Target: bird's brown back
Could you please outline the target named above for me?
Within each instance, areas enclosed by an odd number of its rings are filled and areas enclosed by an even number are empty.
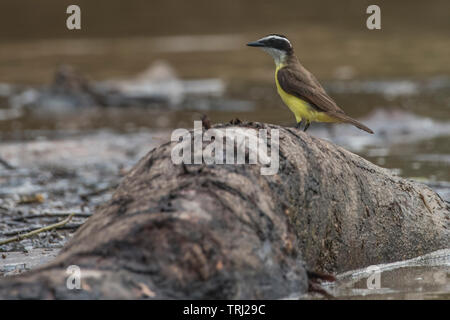
[[[338,107],[331,97],[327,94],[325,90],[313,74],[303,67],[294,54],[288,57],[286,66],[280,69],[277,74],[278,81],[283,90],[288,93],[308,102],[319,111],[327,113],[345,113],[342,109]]]
[[[335,103],[312,73],[302,66],[293,53],[288,58],[287,64],[277,72],[277,80],[282,89],[287,93],[306,101],[314,108],[318,111],[326,113],[327,115],[336,119],[336,121],[350,123],[363,130],[370,133],[374,132],[365,125],[350,117]]]

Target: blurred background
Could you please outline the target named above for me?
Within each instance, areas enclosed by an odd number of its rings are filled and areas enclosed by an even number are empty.
[[[308,134],[334,142],[393,172],[428,184],[446,200],[450,201],[450,0],[421,0],[375,1],[381,7],[381,30],[367,30],[367,8],[373,1],[357,0],[272,1],[254,0],[241,1],[109,0],[1,0],[0,5],[0,238],[6,238],[59,221],[70,213],[76,215],[64,228],[43,233],[36,237],[0,246],[0,252],[7,252],[0,261],[0,276],[20,273],[52,259],[77,228],[102,204],[109,199],[122,178],[146,152],[169,140],[173,128],[193,128],[193,122],[206,114],[212,123],[227,122],[235,118],[245,121],[260,121],[287,126],[295,125],[294,117],[278,96],[274,85],[274,63],[270,56],[245,44],[271,33],[284,34],[290,39],[301,62],[318,78],[338,104],[351,116],[362,121],[376,133],[371,135],[347,125],[311,124]],[[443,265],[427,265],[424,269],[394,273],[383,285],[382,298],[448,298],[448,251]],[[81,9],[81,30],[67,30],[67,6],[77,4]],[[353,278],[337,296],[375,294],[364,290],[365,279],[358,282]]]
[[[450,4],[449,0],[417,1],[378,1],[381,11],[381,30],[367,30],[366,25],[366,9],[372,1],[350,0],[339,2],[329,0],[313,1],[213,1],[135,0],[126,2],[110,0],[76,1],[81,9],[81,30],[67,30],[66,25],[66,8],[74,1],[56,0],[29,1],[25,0],[5,1],[0,2],[0,129],[2,141],[57,137],[69,132],[78,134],[106,129],[119,133],[147,130],[169,130],[180,127],[193,127],[192,121],[206,114],[213,122],[224,122],[237,117],[242,120],[261,121],[290,126],[294,125],[294,117],[282,103],[275,90],[273,61],[266,53],[244,46],[248,42],[270,33],[282,33],[290,38],[302,63],[319,78],[330,94],[348,114],[363,121],[377,133],[370,137],[352,127],[314,124],[309,133],[340,144],[380,165],[396,170],[401,175],[431,181],[449,181],[450,146],[448,139],[450,132]]]

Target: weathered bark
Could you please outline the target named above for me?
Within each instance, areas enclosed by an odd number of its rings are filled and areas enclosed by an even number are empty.
[[[278,175],[260,175],[260,165],[174,165],[171,159],[172,143],[166,143],[147,154],[124,179],[110,202],[98,210],[78,231],[54,262],[40,269],[21,276],[0,281],[0,297],[71,298],[133,298],[146,297],[163,298],[279,298],[295,292],[302,293],[309,287],[306,269],[331,273],[415,257],[450,245],[448,205],[427,186],[398,177],[341,148],[295,129],[257,123],[217,125],[220,130],[231,127],[280,129],[280,165]],[[82,273],[82,290],[67,290],[65,268],[70,265],[79,265]]]

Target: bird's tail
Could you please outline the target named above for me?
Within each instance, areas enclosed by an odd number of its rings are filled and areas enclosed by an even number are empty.
[[[363,124],[352,118],[344,114],[338,113],[334,113],[332,116],[339,120],[340,122],[349,123],[355,126],[360,129],[365,131],[371,134],[375,133],[369,128]]]

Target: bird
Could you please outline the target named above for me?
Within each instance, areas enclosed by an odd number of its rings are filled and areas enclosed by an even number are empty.
[[[254,42],[246,43],[251,47],[258,47],[270,54],[274,59],[276,68],[275,73],[275,81],[278,93],[283,101],[289,108],[294,113],[297,123],[295,127],[300,129],[304,122],[304,131],[307,130],[312,122],[326,122],[349,123],[366,132],[373,134],[372,130],[363,124],[345,114],[345,113],[326,92],[314,75],[310,72],[301,64],[296,56],[292,45],[288,38],[283,35],[277,34],[270,34]]]

